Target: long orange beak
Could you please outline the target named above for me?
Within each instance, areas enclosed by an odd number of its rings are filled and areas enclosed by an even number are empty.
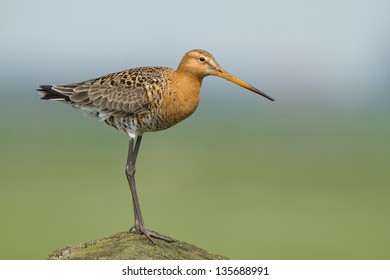
[[[216,69],[218,70],[213,71],[213,74],[220,77],[225,79],[240,86],[258,94],[272,101],[276,101],[273,98],[261,91],[254,87],[250,85],[244,81],[232,75],[226,71],[221,68]]]

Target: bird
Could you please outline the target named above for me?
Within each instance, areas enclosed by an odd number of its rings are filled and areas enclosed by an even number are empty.
[[[137,193],[135,176],[137,156],[144,133],[165,130],[184,120],[194,113],[198,106],[200,98],[200,92],[203,79],[207,76],[216,76],[227,80],[272,101],[273,98],[242,80],[232,75],[221,67],[215,58],[207,51],[199,49],[194,49],[187,52],[180,61],[176,70],[166,67],[159,66],[141,67],[129,69],[88,80],[69,84],[47,85],[41,85],[38,90],[42,100],[51,100],[60,101],[80,110],[89,116],[95,117],[109,125],[126,134],[129,140],[125,172],[132,196],[134,223],[129,232],[145,235],[150,242],[155,245],[155,239],[165,240],[172,243],[176,240],[146,228]]]

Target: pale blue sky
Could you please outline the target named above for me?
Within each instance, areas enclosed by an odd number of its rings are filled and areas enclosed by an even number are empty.
[[[373,98],[388,102],[390,63],[390,1],[192,1],[47,1],[43,0],[31,1],[12,0],[3,2],[0,12],[0,27],[1,41],[0,50],[2,94],[7,94],[11,89],[24,92],[43,83],[65,83],[79,81],[128,68],[147,65],[162,65],[175,68],[184,53],[192,48],[202,48],[211,51],[224,68],[273,96],[277,101],[320,102],[333,99],[336,103],[364,103]],[[223,91],[244,91],[224,82],[208,78],[202,92],[216,85]]]

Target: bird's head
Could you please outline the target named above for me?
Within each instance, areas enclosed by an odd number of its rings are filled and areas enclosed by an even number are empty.
[[[232,75],[222,68],[213,56],[208,52],[204,50],[196,49],[190,51],[185,54],[180,63],[178,67],[177,71],[184,71],[196,76],[201,79],[207,76],[211,75],[220,77],[225,79],[247,89],[260,95],[270,100],[274,101],[274,99],[263,92],[250,85],[244,81]]]

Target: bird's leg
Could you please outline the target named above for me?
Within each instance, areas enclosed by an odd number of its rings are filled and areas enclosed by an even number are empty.
[[[155,245],[155,241],[151,238],[153,237],[164,240],[170,242],[175,241],[158,233],[149,230],[145,227],[137,194],[135,180],[135,165],[142,137],[143,136],[138,136],[135,145],[134,142],[134,138],[130,138],[129,143],[128,155],[126,169],[126,175],[130,188],[132,196],[134,213],[134,220],[135,218],[134,226],[130,230],[130,232],[139,232],[143,234]]]
[[[128,171],[128,169],[133,174],[133,178],[135,176],[135,166],[138,153],[140,145],[142,138],[142,134],[141,136],[137,136],[135,145],[132,152],[130,148],[133,147],[133,143],[129,142],[128,159],[126,160],[128,160],[126,168],[126,174],[128,179],[129,181]],[[130,189],[131,189],[132,194],[133,205],[134,211],[134,226],[130,229],[131,233],[133,231],[137,231],[140,225],[139,216],[136,210],[136,205],[138,205],[139,213],[142,220],[142,216],[137,196],[136,192],[134,197],[132,187],[132,185],[129,180]],[[129,158],[132,157],[133,162],[132,167],[133,165],[133,170],[130,170],[129,165]],[[134,190],[135,188],[135,178],[132,179],[134,180]],[[134,142],[134,140],[132,139],[129,141],[133,140],[132,142]],[[135,199],[136,196],[136,201]]]

